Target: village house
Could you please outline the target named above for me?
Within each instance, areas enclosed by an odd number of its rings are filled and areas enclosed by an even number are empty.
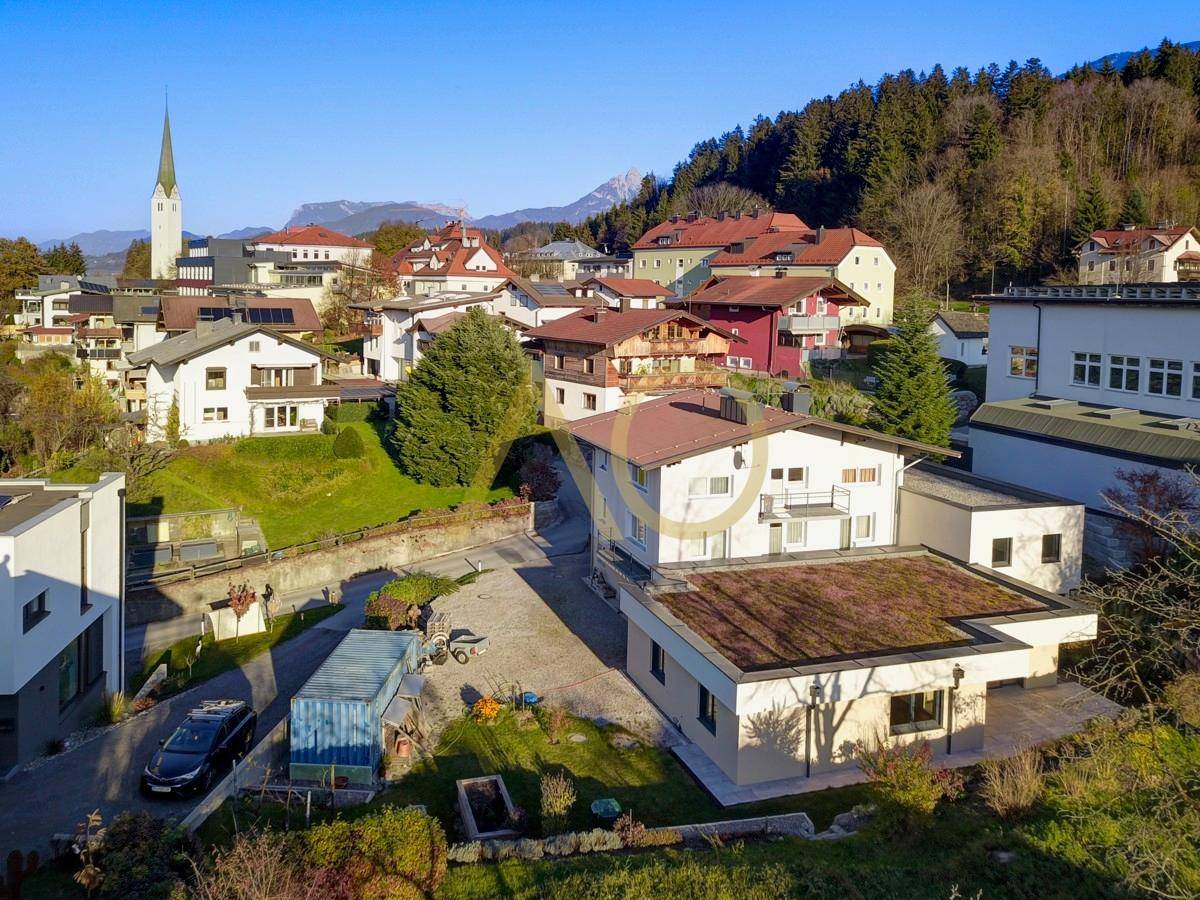
[[[215,321],[199,321],[195,330],[172,337],[128,357],[131,365],[145,370],[145,428],[149,440],[163,440],[170,408],[177,403],[181,437],[193,442],[226,437],[319,430],[327,403],[340,399],[339,386],[324,381],[321,364],[329,355],[313,346],[271,327],[234,318],[222,318]]]
[[[369,243],[320,225],[298,225],[248,239],[247,244],[253,251],[274,251],[290,255],[291,261],[304,262],[330,262],[346,264],[356,264],[369,257],[374,247]]]
[[[930,325],[930,331],[937,338],[939,356],[944,359],[954,360],[969,366],[986,366],[989,341],[989,321],[988,314],[956,311],[939,311],[934,317]]]
[[[1014,708],[1075,687],[1057,685],[1059,647],[1095,636],[1096,616],[1058,595],[1013,577],[1002,559],[995,568],[971,560],[972,548],[932,546],[966,523],[987,546],[1004,527],[1013,527],[1012,546],[1023,548],[1030,532],[1079,513],[1071,504],[1004,486],[976,484],[952,490],[931,483],[942,475],[935,468],[910,493],[925,504],[908,513],[907,475],[924,457],[951,451],[754,403],[738,392],[697,389],[574,422],[566,429],[583,451],[593,525],[594,579],[616,599],[628,623],[626,672],[689,740],[677,755],[723,804],[808,790],[854,770],[855,742],[928,743],[951,764],[973,763],[995,743],[1019,739],[1008,731]],[[1065,588],[1077,575],[1079,530],[1059,534],[1060,560],[1047,563],[1046,582]],[[991,506],[1006,505],[1007,523],[985,521]],[[943,522],[936,507],[957,517]]]
[[[868,301],[839,281],[828,277],[764,277],[741,275],[715,277],[679,303],[690,312],[742,338],[746,344],[733,348],[725,363],[728,368],[791,377],[801,376],[811,359],[841,359],[850,343],[842,335],[843,311],[850,307],[867,307]]]
[[[495,291],[516,274],[506,266],[501,253],[486,242],[480,229],[467,227],[463,222],[450,222],[442,228],[414,242],[391,257],[391,263],[397,276],[402,293],[418,297],[449,292],[487,294]]]
[[[164,296],[161,301],[159,328],[169,336],[194,330],[199,322],[213,322],[237,317],[248,323],[266,325],[279,332],[301,336],[319,334],[322,330],[320,319],[311,301],[305,298],[270,296],[248,296],[234,294],[210,296]]]
[[[724,387],[728,373],[717,365],[730,353],[730,345],[741,343],[739,338],[684,311],[661,309],[613,309],[601,307],[574,313],[526,332],[526,338],[536,342],[542,357],[544,422],[551,426],[602,413],[666,393],[698,387]]]
[[[975,473],[1069,498],[1087,507],[1087,552],[1098,559],[1120,564],[1130,561],[1121,523],[1104,492],[1122,489],[1119,472],[1155,473],[1169,480],[1186,477],[1187,468],[1200,465],[1200,290],[1194,284],[1015,286],[988,297],[992,348],[988,358],[987,401],[973,415],[968,433]]]
[[[594,277],[583,280],[583,284],[613,307],[634,309],[643,308],[663,308],[667,300],[674,297],[673,293],[650,279],[638,278]]]
[[[1154,227],[1138,227],[1127,225],[1114,229],[1103,229],[1092,233],[1076,250],[1080,283],[1097,285],[1200,281],[1200,231],[1191,226],[1177,226],[1161,223]]]
[[[510,268],[524,277],[535,276],[545,279],[563,281],[576,279],[580,262],[605,257],[601,252],[577,239],[573,238],[552,241],[538,248],[509,255]]]

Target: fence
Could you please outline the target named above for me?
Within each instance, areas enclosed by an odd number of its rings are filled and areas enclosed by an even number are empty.
[[[167,572],[154,572],[130,573],[127,577],[127,590],[168,585],[229,571],[256,567],[322,550],[327,550],[372,538],[409,533],[429,528],[499,519],[530,516],[530,503],[523,501],[514,503],[501,501],[495,505],[479,509],[449,511],[444,513],[417,512],[404,519],[376,526],[367,527],[321,539],[276,550],[208,563],[187,565]]]
[[[273,771],[280,771],[288,750],[289,728],[289,718],[286,714],[283,719],[208,793],[182,821],[183,827],[193,830],[200,827],[227,799],[235,796],[243,789],[263,784]]]

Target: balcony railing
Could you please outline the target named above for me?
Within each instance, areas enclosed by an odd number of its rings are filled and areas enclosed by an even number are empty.
[[[652,574],[650,568],[634,559],[628,550],[624,548],[614,539],[600,534],[597,549],[597,556],[624,578],[642,586],[651,580]]]
[[[828,490],[820,491],[787,492],[779,494],[768,494],[760,495],[759,521],[801,518],[839,518],[849,515],[849,502],[850,494],[848,489],[834,486]]]
[[[779,321],[779,330],[794,334],[807,333],[825,333],[833,330],[837,330],[840,326],[840,321],[838,315],[793,315],[789,316],[782,316]]]
[[[715,368],[689,372],[662,372],[642,374],[624,374],[619,377],[619,386],[625,393],[634,392],[705,387],[710,388],[718,388],[725,387],[728,381],[728,371]]]
[[[115,360],[121,358],[122,352],[119,348],[88,348],[82,347],[77,349],[77,358],[83,359],[104,360]]]

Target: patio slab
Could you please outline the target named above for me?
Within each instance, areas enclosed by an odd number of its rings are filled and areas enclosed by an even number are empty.
[[[985,760],[1010,757],[1024,747],[1043,744],[1074,733],[1081,729],[1086,721],[1097,716],[1116,717],[1121,706],[1074,682],[1064,681],[1050,687],[1026,689],[1016,685],[990,689],[988,693],[984,745],[980,750],[933,754],[933,763],[957,768],[975,765]],[[835,771],[737,786],[697,745],[688,742],[671,749],[708,792],[724,807],[862,783],[866,778],[854,764]]]

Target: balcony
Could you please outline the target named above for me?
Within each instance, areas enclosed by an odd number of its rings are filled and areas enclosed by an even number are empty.
[[[650,568],[634,559],[628,550],[620,546],[616,539],[601,534],[599,538],[596,554],[598,558],[614,571],[618,576],[636,584],[643,585],[651,581],[652,575]]]
[[[790,316],[782,316],[779,321],[779,330],[793,334],[808,334],[825,333],[839,329],[841,321],[837,315],[792,315]]]
[[[121,358],[123,352],[118,348],[91,348],[81,347],[76,350],[77,358],[83,359],[100,360],[116,360]]]
[[[620,375],[618,383],[621,390],[625,393],[635,393],[665,390],[700,388],[724,388],[728,381],[728,371],[715,368],[691,372],[660,372],[656,373]]]
[[[836,486],[824,491],[787,492],[780,494],[760,495],[759,521],[775,520],[821,518],[842,518],[849,515],[849,502],[850,494],[847,489]]]

